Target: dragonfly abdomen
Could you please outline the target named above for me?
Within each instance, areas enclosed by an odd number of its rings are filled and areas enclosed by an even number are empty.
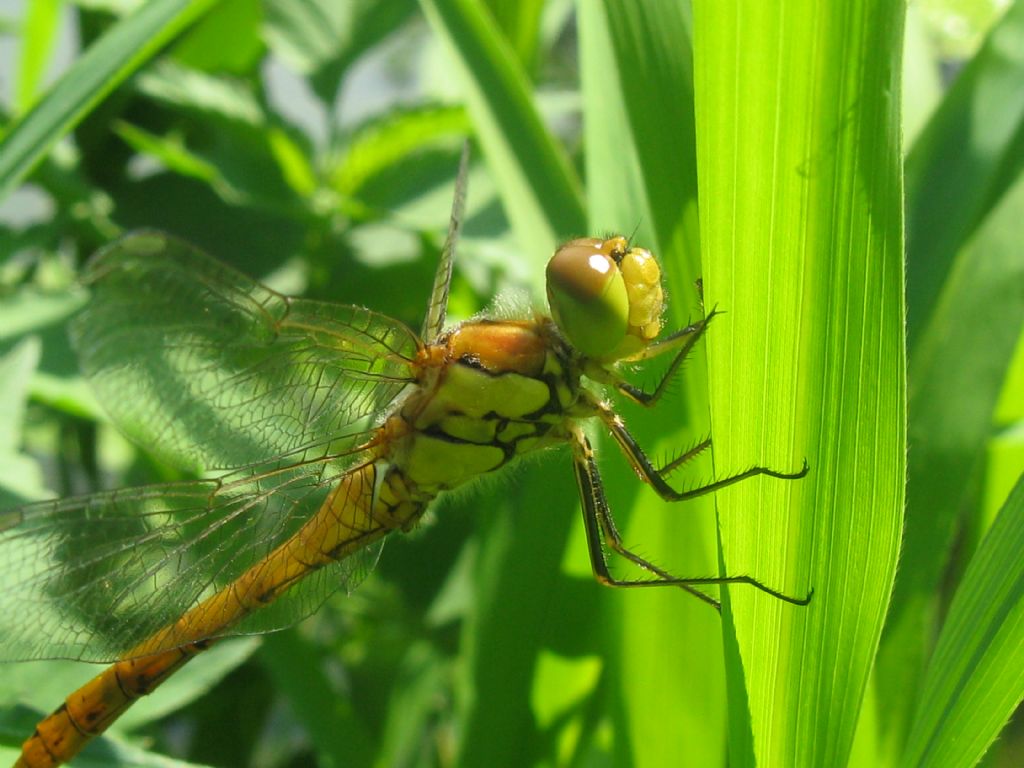
[[[72,758],[95,736],[100,734],[139,698],[152,692],[168,677],[253,612],[274,600],[298,581],[331,562],[345,558],[422,514],[423,503],[379,491],[390,486],[376,483],[381,466],[372,461],[348,471],[313,516],[266,557],[248,569],[242,575],[124,654],[123,658],[69,696],[61,706],[39,724],[31,737],[25,741],[16,768],[53,768]]]
[[[117,662],[67,697],[64,703],[38,724],[32,736],[23,743],[21,755],[13,768],[54,768],[71,759],[94,737],[101,733],[120,716],[139,698],[151,692],[195,655],[210,646],[213,641],[202,641],[154,655]]]

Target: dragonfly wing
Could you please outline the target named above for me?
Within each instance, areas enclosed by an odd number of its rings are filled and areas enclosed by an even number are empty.
[[[117,241],[93,257],[84,276],[93,293],[92,301],[72,323],[72,336],[84,372],[115,422],[128,436],[168,462],[190,469],[232,468],[258,462],[330,438],[342,441],[361,431],[413,380],[418,338],[400,322],[362,308],[285,298],[176,239],[158,233],[138,232]]]
[[[448,232],[436,273],[422,333],[423,338],[433,342],[442,332],[445,322],[454,261],[454,254],[461,230],[464,213],[468,173],[469,155],[469,142],[465,141],[462,150],[453,200]]]
[[[166,627],[263,560],[312,516],[351,463],[366,455],[360,451],[345,457],[310,458],[289,467],[271,465],[219,478],[141,487],[34,504],[0,513],[0,660],[64,658],[109,662]],[[375,559],[380,543],[371,545],[367,553],[316,570],[270,605],[268,616],[218,630],[214,625],[202,636],[219,636],[280,628],[311,614],[336,588],[353,588]],[[369,499],[371,488],[359,497]]]

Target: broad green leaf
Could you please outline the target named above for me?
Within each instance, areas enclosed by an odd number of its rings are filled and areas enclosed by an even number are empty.
[[[466,102],[483,153],[501,191],[502,201],[524,256],[536,266],[538,273],[558,242],[583,231],[586,223],[580,197],[579,183],[563,151],[542,122],[531,97],[530,84],[514,53],[479,0],[422,0],[421,5],[436,34],[443,40],[464,86]]]
[[[250,85],[237,79],[211,75],[168,62],[162,62],[139,76],[137,86],[142,93],[185,116],[189,140],[178,130],[162,137],[121,121],[115,126],[119,134],[142,155],[150,155],[176,173],[202,181],[229,203],[301,217],[308,215],[308,206],[294,197],[297,189],[308,195],[317,187],[310,156],[312,149],[286,132],[263,108]],[[213,141],[201,126],[208,123],[215,128]]]
[[[375,3],[362,1],[343,4],[320,0],[300,0],[300,2],[277,2],[268,4],[265,35],[272,50],[299,73],[312,74],[336,57],[344,41],[349,39],[353,33],[353,21],[360,9]]]
[[[257,139],[255,133],[248,134],[253,140],[249,145],[254,151],[247,153],[249,157],[242,161],[235,152],[212,152],[209,158],[195,152],[184,144],[180,135],[156,136],[127,123],[115,124],[116,133],[142,155],[146,155],[158,161],[169,171],[204,182],[227,203],[271,210],[278,214],[285,213],[301,214],[305,211],[296,200],[273,164],[268,141],[277,134],[271,129],[265,129]],[[257,170],[253,155],[261,155],[262,162]],[[300,178],[309,167],[301,167],[296,178]]]
[[[243,199],[243,195],[227,183],[214,165],[192,153],[183,143],[179,134],[165,137],[153,135],[128,123],[115,124],[115,131],[124,141],[141,155],[147,155],[158,161],[167,169],[181,175],[194,178],[207,184],[226,200],[237,203]]]
[[[1024,514],[1024,479],[1022,475],[968,568],[955,595],[923,683],[917,709],[902,763],[907,768],[974,766],[979,761],[1024,697],[1024,665],[1020,664],[1024,648]]]
[[[713,325],[707,339],[716,476],[755,464],[783,471],[796,471],[806,456],[811,471],[802,481],[753,478],[717,494],[724,572],[752,576],[799,599],[814,590],[808,607],[790,605],[743,585],[727,589],[726,638],[730,728],[730,765],[840,766],[846,764],[895,573],[901,527],[906,454],[902,212],[898,102],[903,6],[877,0],[790,0],[782,3],[700,2],[694,4],[695,77],[701,232],[706,300],[726,312]]]
[[[255,129],[265,127],[268,119],[265,111],[250,85],[241,80],[207,74],[201,71],[169,61],[161,61],[140,74],[134,84],[140,92],[163,105],[174,109],[179,113],[193,114],[217,122],[223,121],[230,125]]]
[[[137,12],[119,22],[85,52],[38,103],[6,131],[0,143],[0,200],[4,199],[56,142],[76,125],[92,108],[171,40],[215,5],[217,0],[153,0],[142,5]]]

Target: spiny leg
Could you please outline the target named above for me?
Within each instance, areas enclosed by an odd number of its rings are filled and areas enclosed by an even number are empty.
[[[632,588],[660,586],[673,586],[681,588],[719,610],[721,606],[719,601],[699,590],[699,586],[730,584],[745,584],[756,588],[771,596],[795,605],[807,605],[811,597],[810,593],[804,598],[794,598],[771,588],[750,576],[695,577],[679,578],[634,553],[624,545],[610,512],[589,440],[577,429],[573,435],[573,449],[574,471],[581,499],[588,550],[595,578],[601,583],[610,586]],[[654,579],[620,579],[611,575],[602,543],[606,543],[615,553],[654,575]]]
[[[657,473],[664,478],[683,465],[702,453],[711,446],[713,440],[709,437],[704,439],[658,469]]]
[[[621,418],[606,405],[591,397],[589,401],[595,412],[610,431],[624,454],[640,477],[647,483],[666,501],[681,501],[709,494],[753,476],[764,476],[787,480],[801,479],[809,472],[809,465],[805,459],[800,470],[793,472],[781,472],[767,467],[755,466],[744,471],[689,490],[677,491],[668,484],[663,476],[710,444],[710,438],[659,470],[655,467],[626,428]]]
[[[718,314],[718,310],[713,310],[699,321],[681,329],[665,339],[649,346],[643,352],[631,359],[637,361],[651,359],[677,348],[676,354],[651,393],[626,381],[620,377],[616,377],[615,385],[618,391],[640,405],[650,407],[657,403],[666,390],[669,382],[695,345],[704,334],[710,321]]]
[[[589,555],[595,579],[601,584],[617,587],[639,587],[665,585],[678,586],[719,610],[721,605],[717,600],[692,587],[684,580],[675,579],[671,575],[654,565],[626,550],[611,518],[591,446],[588,439],[578,431],[573,438],[573,451],[574,471],[580,496]],[[653,574],[658,578],[647,580],[624,580],[614,577],[610,572],[603,544],[606,540],[612,549]]]

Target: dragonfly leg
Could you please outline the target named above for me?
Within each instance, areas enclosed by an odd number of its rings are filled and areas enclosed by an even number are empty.
[[[657,470],[657,474],[664,478],[668,477],[672,472],[702,453],[712,445],[712,438],[707,437],[692,447],[686,450],[674,459]]]
[[[809,472],[809,466],[805,458],[800,469],[794,472],[784,472],[761,466],[754,466],[743,471],[692,489],[679,491],[671,487],[665,479],[667,474],[711,445],[710,437],[660,469],[656,468],[627,429],[621,418],[605,404],[591,398],[591,403],[597,414],[610,431],[626,457],[644,482],[648,483],[664,500],[673,502],[686,500],[709,494],[753,476],[764,476],[787,480],[801,479]]]
[[[617,376],[614,385],[619,392],[640,405],[650,407],[657,403],[667,389],[667,385],[697,342],[704,334],[711,320],[718,314],[718,310],[713,310],[703,318],[677,331],[662,341],[652,344],[631,360],[639,361],[653,358],[674,350],[675,355],[653,390],[649,392]]]
[[[811,593],[803,598],[795,598],[773,589],[749,576],[692,577],[683,578],[677,577],[631,551],[624,544],[611,514],[589,440],[578,430],[574,433],[573,446],[574,471],[581,499],[588,550],[595,578],[601,583],[610,586],[626,588],[673,586],[684,590],[720,611],[721,603],[698,588],[702,586],[729,584],[746,584],[788,603],[801,606],[809,604]],[[604,547],[605,543],[615,553],[654,576],[648,579],[621,579],[611,575]]]

